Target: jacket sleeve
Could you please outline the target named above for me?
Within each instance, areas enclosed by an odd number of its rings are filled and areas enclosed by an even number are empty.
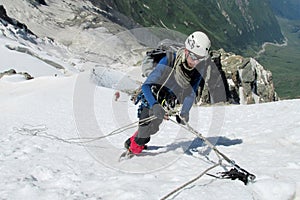
[[[164,73],[164,71],[168,68],[170,68],[167,66],[168,62],[166,55],[165,57],[163,57],[145,81],[142,86],[142,91],[151,108],[157,102],[151,91],[151,86],[155,84],[159,84],[159,82]]]

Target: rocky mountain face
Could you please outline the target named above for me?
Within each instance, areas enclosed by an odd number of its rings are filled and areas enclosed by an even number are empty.
[[[142,40],[148,40],[152,37],[145,36],[143,31],[129,32],[123,27],[113,22],[114,17],[105,18],[101,13],[107,12],[89,4],[85,4],[80,1],[66,1],[62,2],[58,1],[45,2],[29,0],[24,4],[19,4],[11,5],[11,2],[5,5],[0,7],[0,21],[3,26],[11,25],[17,30],[23,30],[22,35],[28,35],[28,37],[23,37],[24,41],[27,38],[39,38],[50,37],[52,41],[56,41],[66,47],[72,52],[71,57],[81,60],[82,63],[89,62],[89,68],[93,62],[95,69],[98,66],[122,69],[127,66],[134,65],[138,67],[146,50],[150,47],[145,44],[138,44],[142,37],[147,37]],[[252,58],[246,58],[232,53],[228,53],[222,49],[216,51],[212,51],[212,58],[217,64],[218,69],[223,76],[223,83],[226,87],[229,103],[237,103],[246,104],[268,102],[278,100],[272,81],[272,73],[266,70],[256,61]],[[206,85],[204,85],[198,100],[201,103],[211,103]],[[12,70],[13,73],[1,72],[1,76],[17,73]],[[29,39],[33,46],[41,44]],[[69,58],[70,54],[64,53],[65,59]],[[7,12],[4,6],[8,7],[11,12]],[[120,34],[120,30],[125,30],[124,34]],[[23,17],[30,13],[30,18]],[[1,35],[6,35],[4,28]],[[76,30],[76,35],[69,36]],[[6,13],[14,14],[12,18]],[[168,37],[165,33],[161,37]],[[88,36],[93,41],[87,40]],[[22,53],[28,53],[28,49]],[[63,69],[63,65],[58,67]],[[50,19],[49,20],[49,16],[54,16]],[[100,42],[101,46],[97,46]],[[65,14],[67,10],[68,15]],[[29,74],[28,77],[32,78]]]
[[[33,33],[28,29],[26,25],[18,21],[7,16],[7,13],[3,5],[0,5],[0,19],[2,23],[2,24],[7,25],[7,24],[11,24],[20,29],[22,29],[27,32],[33,35],[35,34]]]
[[[213,47],[216,49],[223,48],[227,51],[239,52],[243,52],[247,49],[256,48],[265,42],[282,42],[284,39],[277,21],[274,15],[268,0],[237,0],[233,1],[213,0],[183,1],[178,0],[146,1],[125,0],[121,1],[115,0],[89,0],[96,6],[115,16],[113,21],[127,28],[134,28],[141,25],[146,27],[153,26],[163,27],[181,32],[187,34],[199,29],[207,33],[212,40]]]

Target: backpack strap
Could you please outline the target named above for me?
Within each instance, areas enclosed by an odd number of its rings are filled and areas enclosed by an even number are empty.
[[[174,52],[170,51],[166,51],[166,54],[168,62],[168,66],[173,68],[174,62],[175,64],[175,59]]]

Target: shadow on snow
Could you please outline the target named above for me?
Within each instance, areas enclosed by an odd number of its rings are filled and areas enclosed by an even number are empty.
[[[149,152],[147,152],[147,155],[152,155],[154,156],[158,154],[166,153],[170,151],[174,151],[178,149],[182,149],[186,155],[192,155],[193,153],[191,152],[199,152],[198,148],[207,146],[203,140],[199,138],[195,138],[194,140],[190,141],[183,141],[176,143],[169,144],[165,146],[148,146],[147,151],[149,150]],[[226,137],[220,136],[218,137],[209,137],[207,138],[209,142],[216,146],[229,146],[241,144],[243,142],[242,139],[230,139]],[[157,152],[150,152],[152,151],[159,151]],[[200,153],[203,154],[203,153],[204,152]]]

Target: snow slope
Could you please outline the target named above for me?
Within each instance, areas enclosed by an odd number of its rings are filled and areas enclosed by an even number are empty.
[[[136,120],[135,108],[129,101],[129,97],[122,93],[120,101],[114,101],[114,90],[105,88],[89,86],[94,90],[94,100],[93,113],[85,113],[83,117],[78,117],[77,107],[90,107],[76,103],[74,94],[80,77],[75,75],[70,77],[43,77],[28,81],[18,82],[10,82],[1,80],[0,85],[1,134],[0,141],[1,145],[0,156],[1,167],[0,176],[1,180],[0,184],[1,190],[0,195],[2,199],[130,199],[134,198],[153,199],[159,199],[172,190],[198,175],[212,165],[204,156],[207,147],[192,135],[169,121],[162,124],[160,132],[154,136],[150,143],[153,147],[149,154],[141,157],[136,157],[128,161],[118,162],[118,157],[123,150],[123,141],[133,133],[135,129],[127,130],[117,135],[87,143],[75,143],[85,141],[84,137],[98,137]],[[175,195],[174,199],[279,199],[299,199],[300,137],[299,133],[300,127],[299,100],[292,100],[251,106],[201,107],[193,107],[193,115],[190,123],[211,140],[220,137],[216,144],[221,151],[233,159],[240,165],[257,176],[256,182],[245,186],[240,181],[219,180],[206,176],[197,181]],[[222,119],[223,123],[219,132],[209,133],[212,126],[216,126],[212,119],[219,114],[223,115]],[[218,161],[211,151],[207,158]],[[224,170],[218,167],[215,172]],[[86,126],[85,130],[79,129]],[[97,130],[92,129],[97,126]]]
[[[136,121],[136,108],[125,93],[121,93],[120,101],[115,101],[114,94],[115,90],[97,86],[90,78],[90,72],[56,77],[50,74],[26,81],[11,79],[0,79],[0,110],[2,114],[0,118],[0,160],[1,164],[0,177],[1,199],[148,199],[159,199],[179,186],[200,174],[212,164],[210,160],[218,161],[215,155],[198,139],[170,121],[163,122],[159,133],[155,135],[150,143],[151,149],[143,156],[118,163],[118,158],[123,150],[123,142],[135,131],[135,127],[109,137],[92,141],[88,139],[105,135],[119,128]],[[229,180],[217,180],[209,176],[205,176],[177,193],[170,199],[268,199],[277,200],[299,199],[300,139],[300,108],[299,99],[272,103],[246,106],[242,105],[210,107],[192,107],[191,125],[217,144],[218,149],[234,160],[240,165],[257,176],[256,182],[245,186],[242,182]],[[38,65],[40,61],[31,59],[32,65]],[[222,172],[223,168],[219,167],[211,173]]]
[[[11,29],[0,27],[2,31],[0,35],[0,72],[13,68],[19,71],[27,71],[36,78],[26,81],[19,75],[1,77],[0,82],[0,199],[52,199],[160,199],[173,190],[200,174],[218,160],[215,154],[196,137],[171,121],[165,121],[160,128],[160,132],[152,137],[149,150],[140,156],[118,163],[119,155],[124,151],[123,143],[136,129],[136,106],[132,104],[128,95],[122,92],[120,99],[115,101],[115,90],[135,87],[139,74],[137,67],[128,66],[115,62],[112,68],[96,68],[101,71],[94,77],[92,69],[96,63],[84,62],[63,46],[45,39],[35,44],[23,38]],[[256,181],[246,186],[241,181],[221,180],[204,176],[173,195],[168,199],[206,199],[210,200],[231,199],[281,200],[300,199],[300,134],[300,100],[289,100],[263,104],[204,107],[192,107],[190,124],[216,145],[219,150],[235,161],[239,165],[257,176]],[[131,128],[104,138],[100,137],[131,124]],[[63,66],[63,70],[54,67],[45,61],[45,59]],[[13,50],[19,47],[27,48],[30,54]],[[214,174],[225,170],[221,166],[210,172]],[[79,72],[84,64],[86,71]],[[122,54],[121,60],[129,58]]]

